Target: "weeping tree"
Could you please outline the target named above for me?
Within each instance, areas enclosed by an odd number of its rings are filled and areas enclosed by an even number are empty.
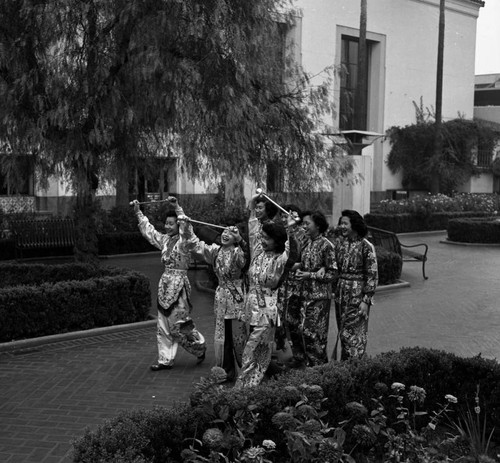
[[[322,122],[331,109],[330,96],[331,83],[327,74],[321,85],[313,88],[307,75],[294,65],[286,46],[286,32],[294,27],[294,14],[287,0],[23,0],[0,2],[0,139],[10,147],[2,156],[30,155],[44,180],[56,172],[64,172],[76,193],[75,218],[78,232],[77,259],[96,262],[95,191],[102,179],[116,180],[117,202],[124,205],[128,200],[129,169],[159,154],[181,156],[183,165],[195,179],[225,173],[240,177],[261,178],[268,160],[277,161],[288,174],[290,188],[307,189],[324,180],[324,172],[333,179],[349,169],[322,136]]]

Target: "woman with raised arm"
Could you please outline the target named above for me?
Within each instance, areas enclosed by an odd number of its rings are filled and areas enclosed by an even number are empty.
[[[260,224],[252,208],[249,223],[249,239],[251,260],[248,272],[249,282],[249,289],[245,301],[245,310],[250,332],[243,354],[243,365],[235,386],[238,388],[258,385],[262,380],[271,360],[276,325],[280,322],[278,317],[277,302],[278,285],[289,257],[289,243],[287,230],[283,225],[271,221]],[[293,233],[292,228],[297,223],[291,216],[288,223],[288,232]]]
[[[164,271],[159,281],[157,306],[158,310],[157,327],[158,363],[151,365],[151,370],[156,371],[172,368],[179,344],[187,351],[197,357],[197,363],[201,363],[205,359],[206,345],[203,335],[197,330],[191,317],[192,306],[190,301],[191,287],[187,274],[190,258],[190,252],[186,245],[186,241],[181,237],[183,230],[179,229],[178,216],[185,214],[174,196],[168,196],[168,202],[176,209],[167,212],[165,223],[165,234],[157,231],[140,209],[139,201],[133,201],[134,210],[137,216],[141,233],[151,244],[161,250],[161,260],[164,266]]]
[[[218,279],[218,285],[216,289],[214,303],[215,325],[214,345],[216,366],[222,367],[226,372],[226,381],[234,381],[238,371],[242,364],[243,349],[247,339],[245,322],[243,316],[243,303],[244,299],[242,273],[246,263],[246,243],[240,235],[238,229],[234,226],[225,228],[220,237],[221,244],[207,244],[195,235],[192,225],[186,216],[187,225],[186,230],[187,247],[193,255],[203,260],[212,266]],[[185,218],[179,216],[179,221]]]

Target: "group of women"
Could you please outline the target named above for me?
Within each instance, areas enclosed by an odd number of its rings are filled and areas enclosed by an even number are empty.
[[[166,217],[165,233],[158,232],[141,211],[138,201],[133,202],[143,236],[162,251],[164,270],[158,289],[158,363],[150,367],[155,371],[172,367],[178,344],[203,362],[207,346],[204,337],[196,328],[191,318],[190,285],[187,275],[188,263],[193,256],[203,259],[212,266],[218,280],[214,303],[215,321],[214,345],[216,364],[225,369],[228,380],[236,380],[236,388],[256,385],[261,382],[270,364],[275,346],[286,347],[287,340],[293,354],[287,365],[292,368],[317,365],[328,362],[327,343],[331,302],[335,300],[335,310],[338,332],[333,358],[337,358],[337,345],[341,347],[340,360],[363,356],[366,351],[368,319],[377,282],[377,262],[373,245],[366,239],[367,229],[363,219],[355,210],[343,211],[333,238],[327,238],[328,223],[321,211],[301,211],[293,205],[284,206],[280,215],[275,203],[265,195],[257,194],[250,201],[250,216],[247,223],[225,228],[216,243],[208,244],[197,236],[190,221],[174,197],[167,198],[176,209]]]

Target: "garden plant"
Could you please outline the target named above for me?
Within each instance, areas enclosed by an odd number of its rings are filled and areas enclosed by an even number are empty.
[[[355,361],[332,363],[322,366],[287,373],[256,387],[239,390],[232,389],[223,384],[224,372],[216,367],[196,385],[189,404],[180,404],[171,409],[127,411],[95,430],[90,430],[74,444],[74,459],[75,463],[92,462],[154,463],[165,462],[294,462],[493,462],[497,451],[500,404],[500,366],[496,361],[479,358],[463,358],[441,351],[418,348],[412,348]]]

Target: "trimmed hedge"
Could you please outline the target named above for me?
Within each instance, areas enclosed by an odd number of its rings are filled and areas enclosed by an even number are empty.
[[[496,217],[490,217],[488,218],[470,218],[454,219],[449,221],[447,229],[448,235],[448,239],[451,241],[469,243],[495,243],[500,244],[500,218]]]
[[[117,232],[98,235],[98,255],[113,255],[120,254],[137,253],[155,251],[160,251],[148,242],[139,231],[135,232]]]
[[[96,268],[86,264],[45,265],[41,264],[0,264],[0,274],[2,278],[0,284],[0,342],[6,342],[22,339],[121,324],[147,320],[151,303],[150,280],[143,274],[132,270],[109,267]]]
[[[370,213],[365,215],[365,221],[368,226],[384,229],[396,233],[402,233],[423,231],[442,230],[447,229],[449,219],[472,217],[486,217],[492,215],[487,212],[469,211],[471,212],[446,212],[432,213],[428,215],[417,215],[408,213],[398,214],[388,214]]]
[[[402,271],[403,263],[401,256],[376,245],[375,250],[377,259],[379,280],[378,281],[378,285],[386,285],[395,283],[400,279]]]
[[[324,409],[328,412],[321,420],[335,426],[350,417],[345,405],[353,401],[360,402],[370,409],[373,405],[372,399],[378,397],[380,393],[377,387],[381,382],[389,385],[395,382],[422,387],[427,393],[424,407],[430,411],[444,402],[445,394],[451,394],[459,398],[459,406],[464,407],[466,403],[473,404],[477,385],[480,385],[482,410],[487,414],[488,428],[500,429],[500,365],[494,360],[488,360],[480,357],[464,358],[443,351],[421,348],[407,348],[397,352],[390,352],[359,361],[332,363],[317,367],[294,371],[260,385],[243,390],[225,389],[212,400],[193,400],[191,405],[178,406],[173,409],[159,408],[124,412],[94,430],[88,430],[85,435],[74,443],[74,463],[109,462],[135,463],[139,462],[158,463],[166,461],[182,462],[181,451],[189,446],[189,439],[195,438],[200,439],[206,429],[214,426],[214,419],[222,417],[221,423],[237,422],[249,411],[258,418],[254,421],[255,427],[249,426],[251,434],[247,436],[256,444],[267,438],[277,443],[272,462],[290,462],[284,434],[272,422],[273,415],[297,401],[296,389],[304,385],[318,385],[323,389],[325,396]]]

